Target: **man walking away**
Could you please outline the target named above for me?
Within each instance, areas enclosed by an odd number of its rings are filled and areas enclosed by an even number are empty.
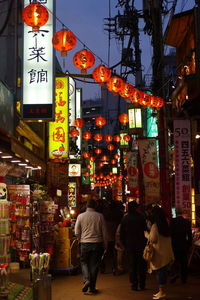
[[[183,284],[187,282],[188,272],[188,262],[189,252],[192,245],[192,233],[191,224],[189,220],[183,217],[181,208],[177,208],[176,212],[177,216],[176,218],[172,219],[171,224],[171,229],[172,245],[175,258],[174,269],[175,269],[175,273],[171,279],[171,283],[174,283],[179,276],[181,277],[181,280]]]
[[[102,255],[104,251],[107,247],[107,235],[105,222],[104,218],[102,214],[95,211],[96,205],[96,201],[91,199],[87,201],[86,210],[85,212],[78,215],[75,226],[75,233],[80,243],[80,260],[82,271],[84,284],[82,290],[84,293],[88,291],[89,288],[89,294],[93,294],[97,293],[96,286],[96,282],[100,264]]]
[[[144,235],[144,231],[146,231],[146,223],[145,219],[142,214],[137,211],[138,205],[136,201],[128,202],[128,214],[124,216],[121,223],[120,238],[121,242],[125,249],[128,255],[129,267],[130,270],[129,275],[130,281],[132,285],[132,290],[145,290],[146,275],[147,269],[146,262],[143,258],[143,252],[147,241]]]

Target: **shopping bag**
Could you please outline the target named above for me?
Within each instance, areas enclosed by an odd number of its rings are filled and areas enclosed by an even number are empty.
[[[148,241],[148,242],[144,249],[143,253],[143,257],[145,261],[150,262],[152,260],[154,252],[154,249],[153,244]]]

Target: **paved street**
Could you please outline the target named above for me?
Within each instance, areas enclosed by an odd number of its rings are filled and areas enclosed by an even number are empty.
[[[86,300],[91,297],[95,297],[95,299],[102,300],[120,300],[124,299],[129,300],[129,299],[146,300],[152,299],[152,294],[156,292],[157,290],[155,275],[148,275],[147,285],[147,289],[144,291],[131,291],[128,279],[128,275],[126,274],[118,276],[114,276],[110,273],[108,274],[100,274],[98,281],[97,288],[99,289],[99,293],[96,295],[84,295],[81,290],[82,286],[82,279],[81,275],[67,276],[57,276],[53,279],[52,284],[52,300]],[[188,283],[185,285],[179,283],[178,281],[174,284],[168,284],[167,291],[167,299],[176,300],[195,300],[200,299],[200,276],[194,275],[196,276],[190,276]]]

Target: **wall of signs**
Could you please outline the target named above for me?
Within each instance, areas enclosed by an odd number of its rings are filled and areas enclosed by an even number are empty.
[[[55,121],[49,123],[49,158],[52,159],[64,159],[68,157],[69,151],[69,141],[68,134],[69,130],[68,123],[68,77],[60,77],[56,78],[56,100],[55,107],[56,105],[55,117]]]
[[[174,120],[174,134],[175,156],[175,199],[176,207],[181,208],[183,213],[189,218],[191,217],[191,172],[190,158],[191,154],[191,142],[190,121],[188,120]]]
[[[54,25],[54,19],[53,15],[54,11],[54,0],[43,0],[38,1],[47,8],[49,13],[49,17],[48,22],[37,31],[33,31],[32,28],[24,23],[23,46],[23,72],[22,85],[23,89],[22,104],[22,115],[24,119],[31,120],[53,120],[54,116],[54,61],[54,49],[52,45],[52,40]],[[26,0],[24,2],[24,7],[25,7],[34,1]]]

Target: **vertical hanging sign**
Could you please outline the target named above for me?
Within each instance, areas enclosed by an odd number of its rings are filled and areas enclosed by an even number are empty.
[[[157,153],[156,140],[154,139],[146,139],[142,140],[138,140],[139,150],[142,168],[144,181],[145,195],[145,201],[146,203],[157,202],[160,200],[160,173],[158,167],[158,157]]]
[[[46,7],[49,13],[49,17],[47,23],[38,30],[40,31],[33,31],[31,26],[27,26],[24,22],[23,35],[23,72],[22,85],[23,89],[22,102],[22,115],[24,120],[53,120],[54,116],[54,62],[53,64],[54,53],[52,41],[54,22],[53,11],[54,13],[54,0],[42,0],[37,2]],[[30,0],[24,0],[24,8],[35,1]]]
[[[66,77],[59,77],[57,78],[56,79],[56,102],[55,121],[53,122],[49,122],[49,158],[52,159],[65,159],[68,157],[69,151],[69,142],[68,133],[69,129],[68,124],[68,78]]]
[[[133,191],[134,192],[138,191],[139,186],[138,161],[138,151],[134,151],[132,152],[128,151],[126,155],[127,170],[128,182],[128,189]]]
[[[174,120],[174,134],[175,156],[175,199],[176,207],[181,208],[183,213],[189,218],[191,217],[191,167],[190,163],[191,149],[191,145],[190,120]]]

